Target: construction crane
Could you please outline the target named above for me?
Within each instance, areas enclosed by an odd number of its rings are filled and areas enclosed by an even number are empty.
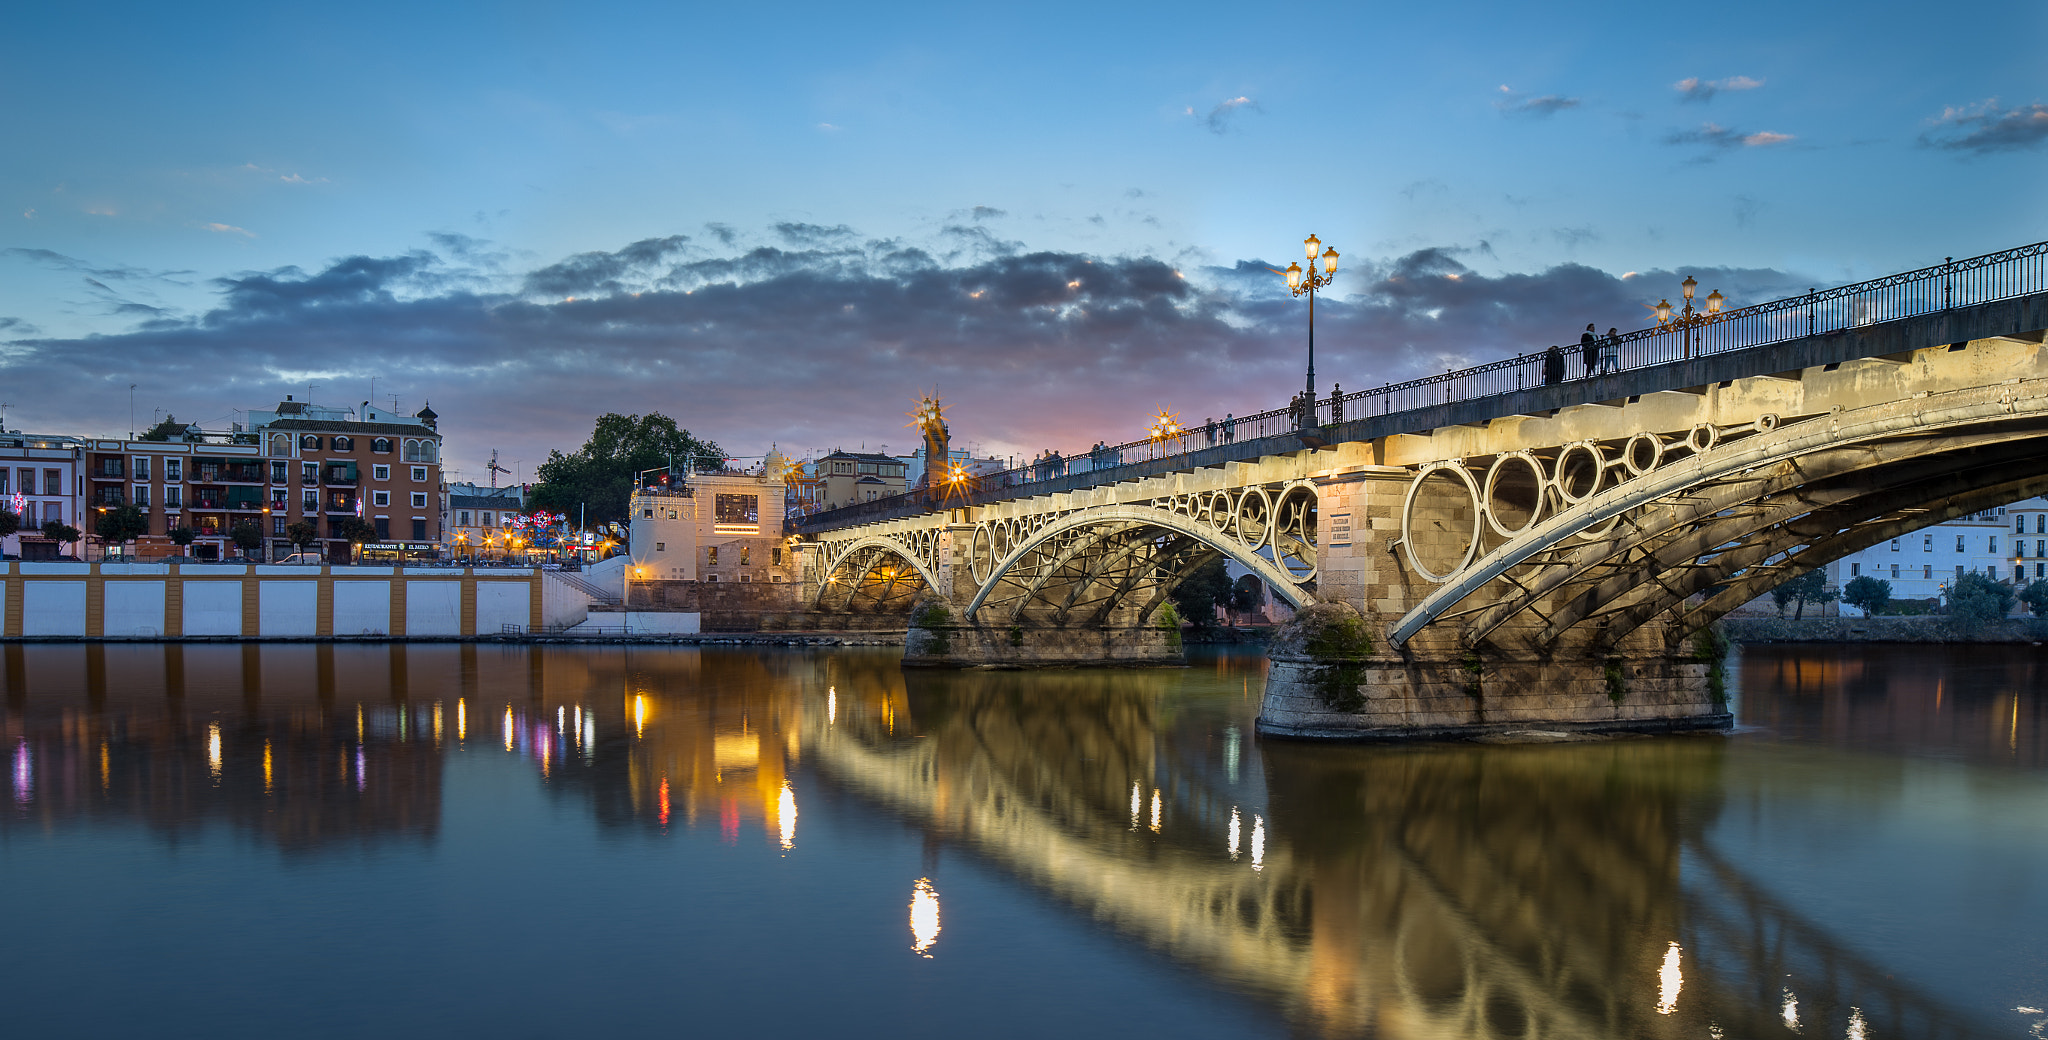
[[[511,473],[511,470],[498,464],[498,451],[494,448],[491,457],[487,465],[487,469],[490,473],[490,486],[494,491],[497,487],[497,476],[501,473]]]

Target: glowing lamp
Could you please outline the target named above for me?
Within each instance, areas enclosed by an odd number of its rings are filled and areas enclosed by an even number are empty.
[[[1323,267],[1326,274],[1333,274],[1337,267],[1339,253],[1332,247],[1322,254]]]
[[[1286,282],[1291,290],[1299,287],[1303,278],[1303,271],[1298,263],[1293,263],[1285,272]]]
[[[1690,300],[1694,297],[1698,283],[1693,277],[1688,276],[1682,284],[1683,295],[1686,300]]]
[[[1304,240],[1306,258],[1312,262],[1316,259],[1323,245],[1313,234]]]
[[[1661,300],[1655,309],[1658,320],[1660,324],[1668,323],[1672,309],[1667,300]]]
[[[1707,299],[1708,313],[1719,313],[1726,299],[1723,296],[1717,289],[1711,293]]]

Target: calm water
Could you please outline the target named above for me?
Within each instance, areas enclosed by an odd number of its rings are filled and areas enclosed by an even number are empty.
[[[2039,648],[1765,648],[1740,659],[1737,734],[1527,746],[1334,747],[1262,742],[1251,736],[1263,660],[1215,654],[1175,671],[904,674],[895,653],[462,647],[4,647],[6,792],[0,800],[0,1031],[10,1036],[924,1036],[1829,1037],[2042,1036],[2048,992],[2048,653]]]

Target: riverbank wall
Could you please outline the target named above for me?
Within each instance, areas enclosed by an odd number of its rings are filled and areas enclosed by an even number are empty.
[[[2023,644],[2048,642],[2048,618],[2009,618],[1972,627],[1958,626],[1947,616],[1912,616],[1908,617],[1844,617],[1795,619],[1781,618],[1726,618],[1719,624],[1729,640],[1745,644],[1776,643],[1840,643],[1849,642],[1929,644]]]

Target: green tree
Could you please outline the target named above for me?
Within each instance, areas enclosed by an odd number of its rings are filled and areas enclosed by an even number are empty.
[[[1214,627],[1216,608],[1229,606],[1233,587],[1226,568],[1226,558],[1218,553],[1209,561],[1195,568],[1169,595],[1180,616],[1185,619],[1197,630],[1206,630]]]
[[[627,518],[636,473],[674,463],[682,473],[691,460],[708,457],[723,460],[725,451],[716,444],[696,438],[665,415],[655,411],[644,416],[607,413],[597,418],[591,438],[573,455],[551,450],[548,459],[538,467],[529,506],[577,517],[581,506],[587,523],[598,524]]]
[[[188,424],[177,421],[174,416],[167,413],[163,420],[137,438],[142,441],[167,442],[175,436],[181,437],[187,434]]]
[[[343,539],[358,548],[362,545],[375,540],[377,535],[375,524],[358,517],[346,516],[330,522],[330,535]]]
[[[260,528],[256,523],[244,520],[233,525],[229,533],[230,538],[244,556],[255,556],[262,548],[265,541]]]
[[[0,508],[0,539],[15,534],[20,528],[20,516],[10,510]]]
[[[1886,609],[1891,599],[1892,587],[1888,581],[1865,575],[1852,579],[1841,591],[1841,602],[1864,609],[1869,615],[1877,615]]]
[[[1965,632],[1972,632],[1987,623],[2002,619],[2010,612],[2016,598],[2010,585],[1975,572],[1965,574],[1954,582],[1949,589],[1949,615],[1955,628]]]
[[[1246,574],[1238,578],[1233,586],[1229,608],[1236,613],[1249,613],[1259,609],[1266,601],[1266,589],[1263,580],[1252,574]]]
[[[110,509],[100,515],[95,524],[95,532],[106,544],[126,544],[148,533],[148,517],[140,508],[131,503]]]
[[[184,555],[184,552],[197,537],[197,532],[188,525],[180,525],[169,529],[168,536],[180,549],[180,553]]]
[[[57,520],[51,520],[45,522],[41,527],[41,531],[45,538],[57,543],[76,543],[82,536],[82,532],[77,528]]]
[[[286,538],[301,551],[305,551],[317,541],[318,533],[316,525],[310,521],[300,520],[286,526]]]
[[[1772,590],[1772,597],[1782,616],[1785,607],[1795,602],[1799,604],[1794,613],[1794,620],[1802,619],[1804,607],[1809,604],[1823,604],[1835,601],[1838,592],[1826,586],[1824,570],[1815,568],[1785,582]]]
[[[2019,594],[2019,598],[2024,601],[2037,617],[2048,617],[2048,579],[2039,579],[2028,584]]]

